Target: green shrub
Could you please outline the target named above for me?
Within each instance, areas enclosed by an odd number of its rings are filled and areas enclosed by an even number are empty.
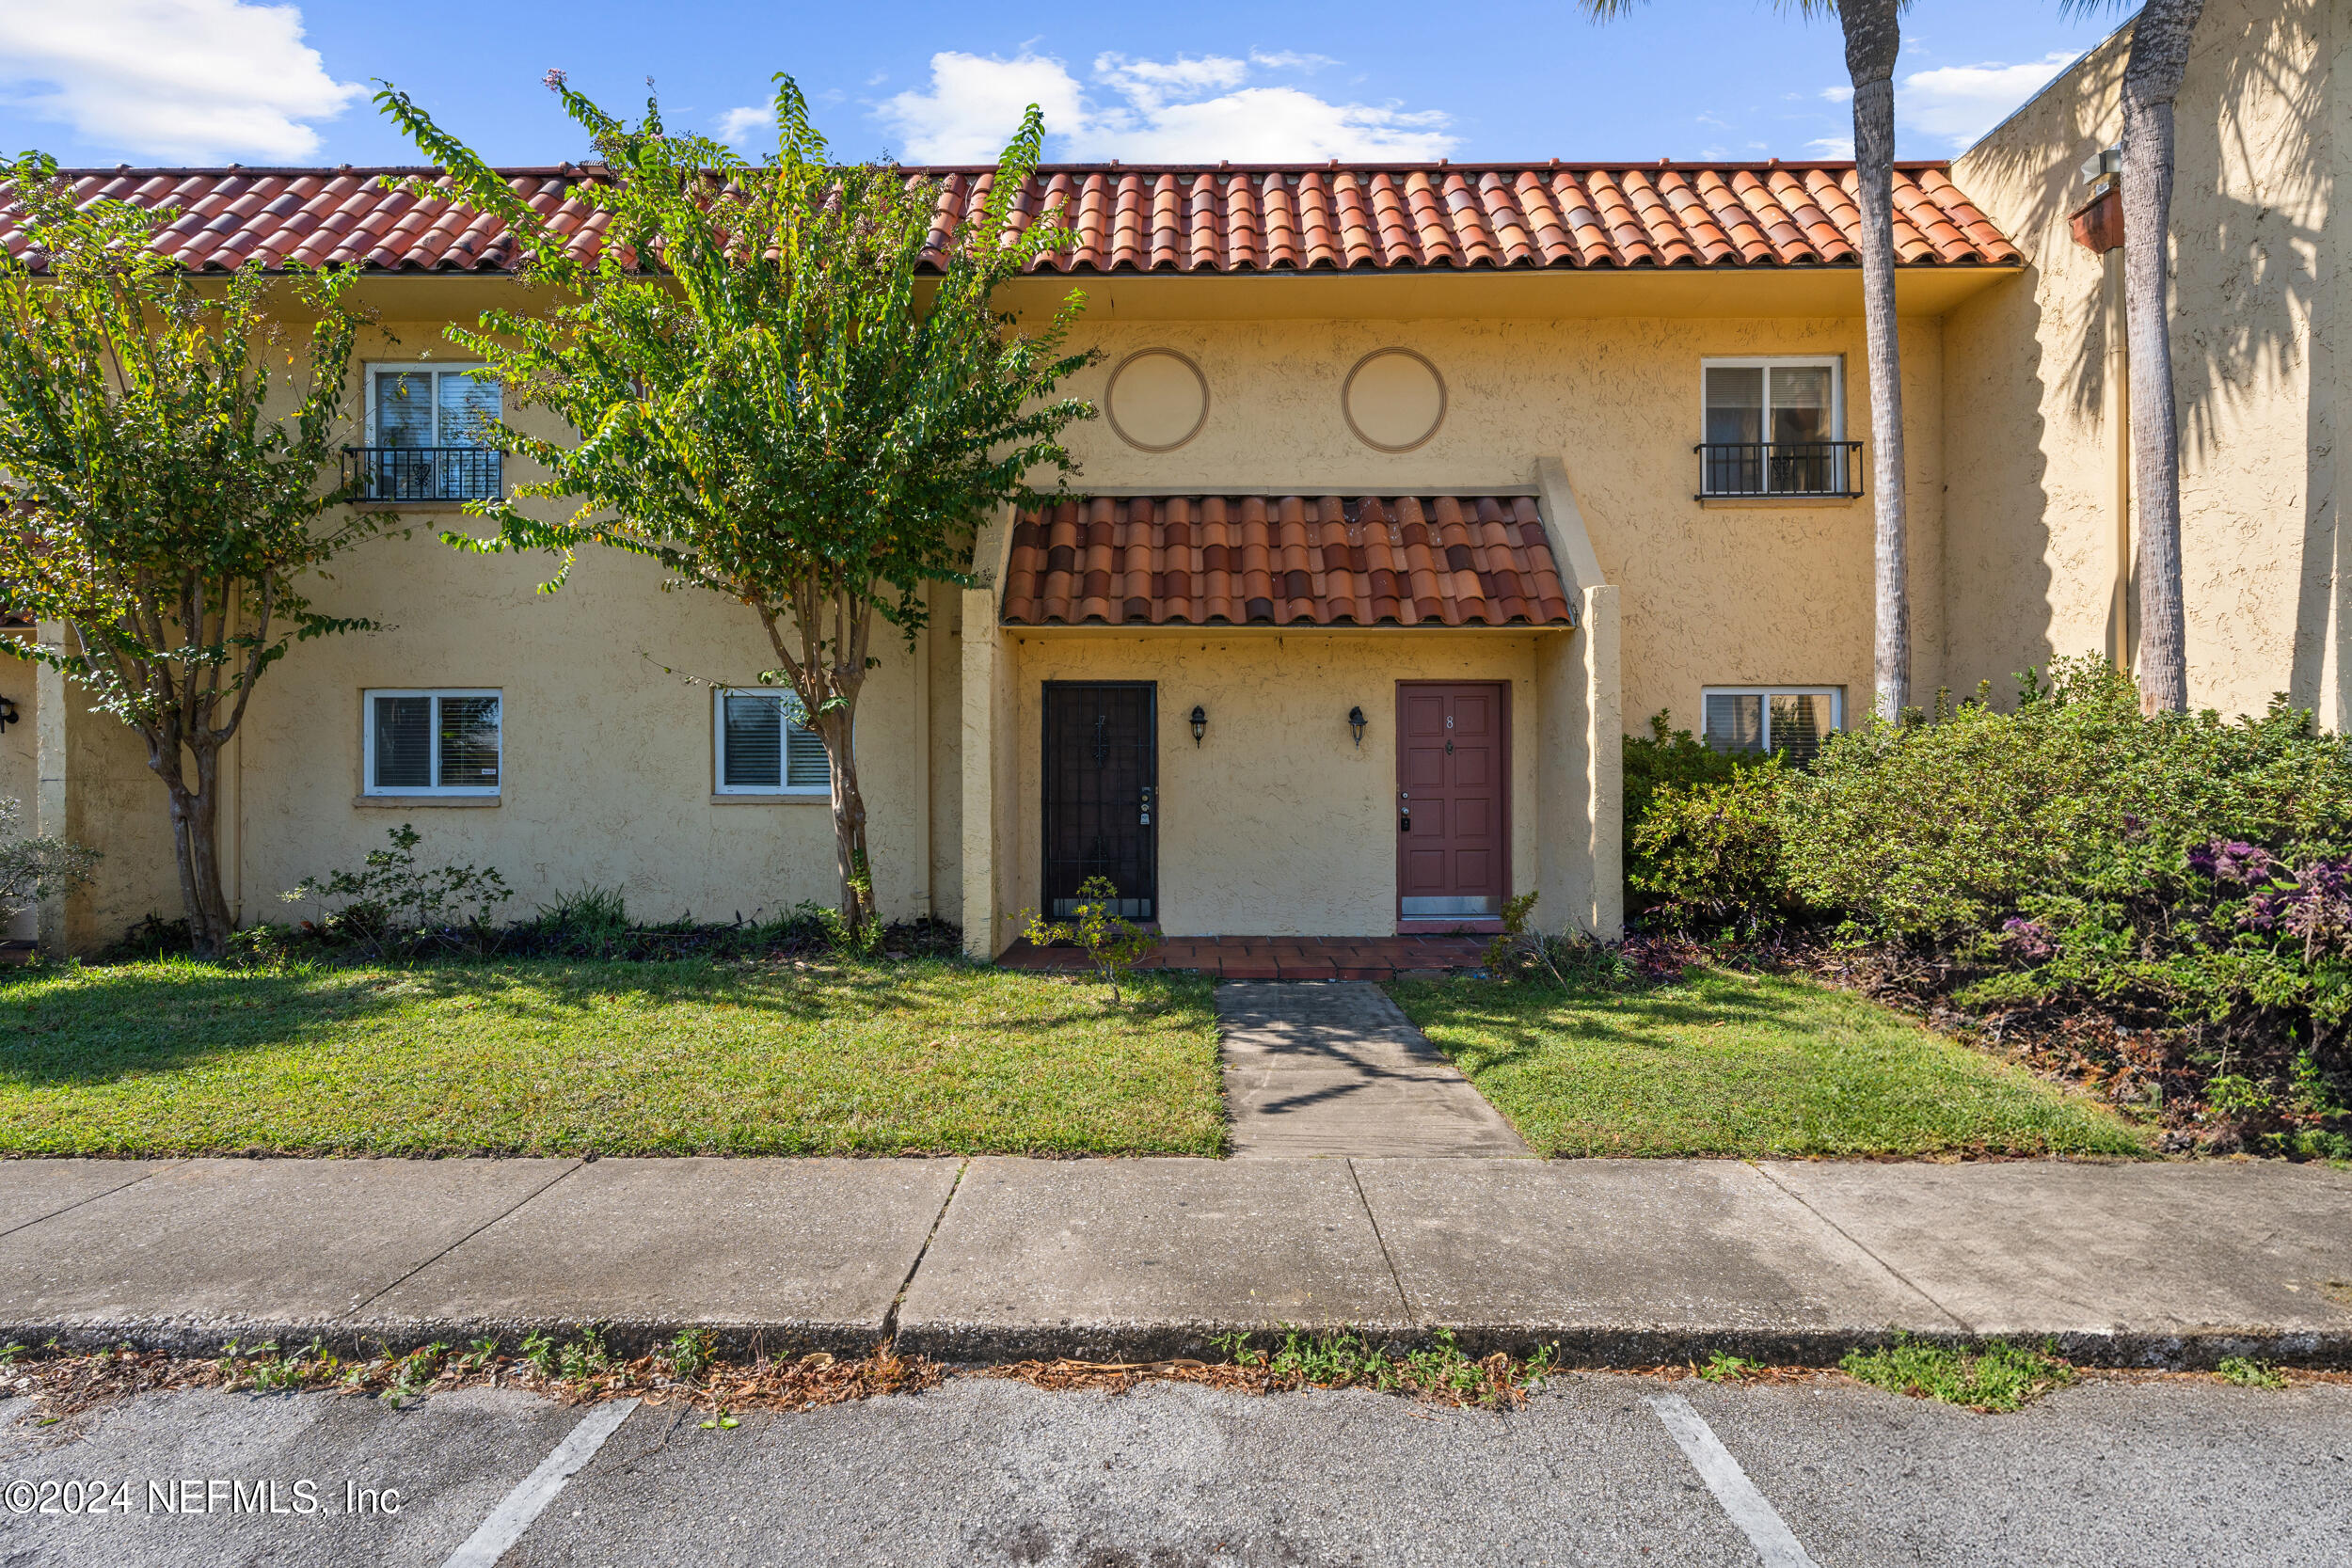
[[[1661,710],[1648,721],[1650,735],[1624,736],[1622,773],[1624,863],[1629,879],[1650,868],[1636,836],[1659,792],[1728,783],[1743,768],[1761,763],[1762,757],[1720,751],[1707,746],[1688,730],[1672,728],[1670,712]]]
[[[2143,715],[2130,678],[2097,658],[2054,663],[2047,685],[2027,675],[2012,714],[1972,704],[1940,722],[1897,726],[1875,722],[1832,739],[1813,770],[1788,778],[1778,798],[1782,869],[1789,893],[1843,923],[1850,938],[1932,951],[1959,981],[1963,1006],[2088,1006],[2169,1021],[2212,1119],[2255,1132],[2284,1152],[2352,1151],[2352,750],[2280,700],[2261,717],[2226,721],[2212,713]]]
[[[1639,858],[1629,870],[1629,883],[1656,899],[1648,916],[1664,927],[1754,931],[1777,920],[1784,897],[1781,800],[1793,776],[1776,755],[1740,768],[1723,783],[1660,786],[1635,832]]]

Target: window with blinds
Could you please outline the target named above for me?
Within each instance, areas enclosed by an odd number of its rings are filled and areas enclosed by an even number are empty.
[[[364,692],[363,793],[373,795],[452,795],[494,796],[501,791],[502,760],[501,694],[495,690],[373,690]]]
[[[1816,757],[1824,739],[1842,726],[1842,691],[1834,688],[1707,688],[1703,693],[1703,738],[1708,745],[1720,751],[1756,753],[1778,751],[1798,766],[1808,764]]]
[[[714,694],[716,793],[753,795],[830,795],[830,764],[821,738],[803,722],[803,714],[796,696],[773,689],[719,689]]]
[[[1838,359],[1827,358],[1706,359],[1703,363],[1702,497],[1853,494],[1859,483],[1852,443],[1844,442]]]
[[[389,499],[469,499],[500,495],[502,454],[485,446],[485,429],[503,414],[500,384],[473,375],[479,365],[371,365],[368,377],[370,495]]]

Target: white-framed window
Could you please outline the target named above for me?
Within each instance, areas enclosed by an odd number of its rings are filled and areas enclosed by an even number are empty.
[[[1844,440],[1841,360],[1836,356],[1751,356],[1703,358],[1701,496],[1847,495],[1858,493],[1860,470],[1854,445]]]
[[[771,689],[719,689],[713,692],[715,792],[723,795],[830,795],[830,765],[821,737],[804,725],[804,713],[796,696]]]
[[[1745,752],[1786,752],[1793,761],[1809,762],[1817,753],[1825,737],[1842,727],[1842,689],[1828,687],[1709,687],[1703,689],[1703,737],[1708,745],[1721,751]]]
[[[434,795],[495,796],[500,793],[502,771],[502,692],[493,689],[369,689],[363,693],[363,793],[373,795]]]
[[[496,496],[502,492],[502,454],[483,444],[483,426],[503,415],[501,385],[469,373],[482,368],[477,364],[377,362],[367,365],[367,444],[361,451],[366,497],[378,500],[472,499]]]

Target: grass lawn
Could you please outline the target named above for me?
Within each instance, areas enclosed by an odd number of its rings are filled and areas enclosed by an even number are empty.
[[[1401,1006],[1540,1153],[1556,1155],[1730,1156],[2005,1153],[2147,1154],[2146,1141],[2119,1116],[1865,1000],[1800,979],[1690,970],[1682,981],[1644,991],[1566,993],[1480,981],[1398,982],[1390,989]]]
[[[953,1152],[1219,1153],[1225,1132],[1210,985],[1191,976],[1141,977],[1139,1006],[1115,1012],[1096,985],[936,961],[798,970],[700,964],[531,960],[286,971],[224,971],[181,961],[11,972],[0,980],[0,1155],[171,1155],[260,1150],[284,1153],[803,1154]]]

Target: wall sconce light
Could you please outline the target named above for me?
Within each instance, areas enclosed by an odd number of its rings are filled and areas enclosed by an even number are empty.
[[[0,732],[4,732],[8,726],[21,721],[21,715],[16,704],[10,699],[0,696]]]
[[[1207,724],[1207,717],[1203,706],[1196,705],[1189,717],[1190,728],[1198,749],[1202,741]]]
[[[1347,721],[1352,733],[1355,744],[1359,750],[1367,723],[1366,719],[1361,706],[1352,706],[1347,717]]]

